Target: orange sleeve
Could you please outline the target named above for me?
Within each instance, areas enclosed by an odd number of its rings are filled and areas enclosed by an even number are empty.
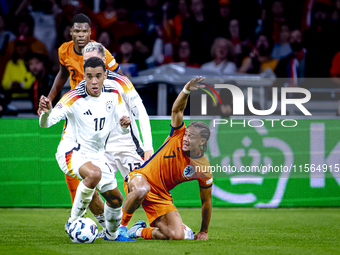
[[[183,136],[185,132],[186,128],[186,126],[184,122],[182,122],[182,124],[178,127],[171,127],[171,131],[169,137],[174,138],[174,137],[182,135]]]
[[[340,51],[333,57],[332,64],[330,71],[330,76],[333,77],[340,77]]]
[[[115,59],[110,52],[106,49],[105,50],[106,64],[106,68],[112,71],[118,71],[119,66]]]
[[[60,64],[65,66],[65,56],[67,52],[67,45],[68,44],[64,43],[59,47],[58,51],[58,55]]]

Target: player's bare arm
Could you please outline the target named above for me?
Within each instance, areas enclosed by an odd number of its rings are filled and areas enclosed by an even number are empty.
[[[181,91],[174,103],[172,109],[172,116],[171,123],[172,127],[177,127],[181,125],[183,120],[183,116],[184,110],[186,106],[190,91],[194,91],[199,89],[197,88],[203,88],[206,86],[198,84],[205,80],[205,78],[201,76],[197,76],[189,81],[184,87],[183,91]]]
[[[60,64],[60,68],[58,73],[55,79],[51,89],[47,97],[51,101],[53,101],[57,94],[61,91],[69,76],[69,73],[66,67],[65,66]]]
[[[210,188],[200,188],[200,195],[202,207],[202,220],[200,232],[196,233],[194,237],[195,240],[208,240],[208,229],[211,217],[212,207],[212,187],[208,187]]]

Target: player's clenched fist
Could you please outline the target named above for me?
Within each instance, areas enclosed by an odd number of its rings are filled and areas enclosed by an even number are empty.
[[[47,111],[51,109],[52,109],[52,104],[50,100],[46,97],[42,95],[39,101],[39,109],[40,107],[43,111]]]
[[[131,123],[130,118],[126,116],[122,116],[120,119],[120,124],[123,128],[127,128],[130,124]]]

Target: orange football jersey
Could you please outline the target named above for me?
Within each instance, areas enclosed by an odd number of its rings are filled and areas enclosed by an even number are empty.
[[[62,44],[58,50],[59,60],[61,65],[65,66],[68,70],[70,74],[70,81],[71,89],[74,89],[83,79],[83,57],[81,53],[76,52],[73,40]],[[106,68],[112,71],[117,71],[119,67],[117,62],[108,50],[105,51],[106,63]]]
[[[134,170],[130,175],[135,173],[139,173],[146,177],[151,187],[151,192],[161,195],[164,199],[171,199],[170,190],[182,182],[194,180],[198,180],[200,187],[207,188],[211,186],[213,181],[209,166],[209,162],[204,154],[201,158],[189,158],[182,150],[183,137],[186,129],[186,124],[182,123],[181,127],[177,129],[172,128],[170,135],[163,144],[152,157],[139,168]]]

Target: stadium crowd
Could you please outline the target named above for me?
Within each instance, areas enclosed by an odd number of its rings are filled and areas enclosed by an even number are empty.
[[[215,0],[211,1],[201,0],[178,0],[174,1],[156,0],[139,1],[135,0],[15,0],[10,2],[0,1],[0,116],[4,113],[7,104],[14,98],[31,98],[33,106],[32,112],[36,112],[39,96],[48,92],[59,69],[58,48],[61,44],[72,40],[70,33],[70,21],[76,14],[85,13],[91,20],[91,39],[101,43],[112,53],[124,74],[135,77],[139,71],[173,62],[184,62],[187,66],[226,75],[238,73],[258,74],[269,68],[279,77],[288,78],[281,86],[307,86],[302,78],[331,78],[332,84],[320,85],[336,88],[340,83],[340,41],[337,33],[340,29],[340,0],[297,0],[293,1],[273,0]]]

